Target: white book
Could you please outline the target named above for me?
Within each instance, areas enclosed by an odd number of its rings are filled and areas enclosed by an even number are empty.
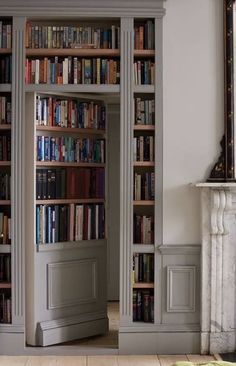
[[[63,62],[63,84],[68,84],[68,58],[65,58]]]
[[[35,84],[39,84],[39,73],[40,65],[40,61],[41,60],[37,59],[35,61]]]
[[[84,222],[83,218],[84,214],[84,207],[85,206],[81,205],[79,207],[79,239],[77,240],[83,240],[83,230]]]

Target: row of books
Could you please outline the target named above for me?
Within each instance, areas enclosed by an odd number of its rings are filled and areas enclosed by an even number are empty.
[[[25,80],[26,84],[119,84],[120,76],[120,61],[112,59],[96,58],[84,59],[86,58],[78,59],[77,57],[59,58],[57,56],[53,58],[35,59],[26,59],[25,70]]]
[[[154,299],[153,290],[147,289],[134,289],[133,292],[133,321],[151,322],[152,324],[154,321]]]
[[[152,20],[148,20],[145,24],[137,25],[134,28],[134,45],[135,49],[137,49],[144,50],[142,49],[153,50],[155,47],[154,41],[155,39],[155,30],[154,23]]]
[[[153,283],[154,281],[154,256],[153,254],[141,253],[135,253],[133,257],[133,272],[134,278],[133,276],[134,283],[138,283],[142,282],[147,283]]]
[[[59,99],[55,97],[42,97],[39,95],[37,95],[36,100],[36,125],[53,126],[65,127],[74,128],[84,128],[101,129],[105,129],[106,123],[106,108],[104,104],[98,102],[90,101],[89,102],[70,99]]]
[[[154,125],[155,123],[155,103],[154,99],[147,99],[143,100],[142,98],[138,97],[134,98],[134,102],[135,120],[135,124],[140,125]]]
[[[134,161],[146,161],[153,162],[154,160],[154,137],[152,136],[141,136],[137,137],[134,137],[133,144],[133,157]]]
[[[9,135],[0,135],[0,161],[10,161],[11,159],[11,136]]]
[[[2,172],[1,174],[0,172],[0,199],[3,200],[8,200],[10,199],[10,195],[11,177],[9,173]]]
[[[12,46],[12,24],[6,21],[4,21],[0,20],[0,48],[9,48],[9,50]]]
[[[7,83],[11,83],[12,77],[12,58],[10,54],[9,56],[5,56],[0,59],[0,84]]]
[[[11,122],[11,101],[5,96],[0,96],[0,125],[3,124],[10,124]]]
[[[154,216],[138,215],[134,214],[133,229],[133,242],[137,244],[153,244],[154,242]]]
[[[3,244],[11,244],[11,218],[7,215],[2,212],[0,212],[0,245]]]
[[[101,239],[105,238],[105,209],[103,204],[89,204],[79,205],[71,204],[69,205],[58,205],[52,206],[40,205],[36,206],[36,244],[42,244],[62,242],[98,239]]]
[[[11,311],[12,305],[11,296],[5,291],[1,291],[0,294],[0,323],[4,323],[8,324],[11,323],[12,313],[12,309]]]
[[[135,171],[134,178],[134,200],[154,200],[155,198],[155,176],[154,172],[136,173]]]
[[[105,161],[105,139],[83,138],[63,137],[59,137],[37,136],[36,146],[37,158],[38,161],[49,161],[72,162],[102,163],[106,162]]]
[[[103,199],[105,196],[105,172],[104,168],[72,168],[70,167],[66,169],[37,169],[36,174],[36,199],[75,199],[98,198]]]
[[[90,48],[115,49],[120,47],[120,28],[114,25],[106,28],[86,26],[70,25],[63,26],[51,25],[53,26],[33,24],[30,22],[26,22],[26,47],[29,48]]]
[[[137,85],[147,85],[154,84],[155,80],[155,63],[150,60],[146,60],[142,61],[135,61],[134,64],[133,68],[134,76],[134,84]]]
[[[5,282],[9,283],[11,280],[11,256],[8,254],[0,254],[0,282]]]

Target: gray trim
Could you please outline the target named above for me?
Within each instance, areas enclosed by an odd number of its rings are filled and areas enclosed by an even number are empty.
[[[24,152],[24,106],[25,102],[24,93],[24,30],[25,18],[13,18],[13,33],[12,64],[12,151],[12,162],[11,197],[11,215],[13,224],[11,229],[12,241],[12,324],[23,324],[24,320],[24,252],[25,237],[24,226],[24,204],[25,200],[24,187],[24,167],[25,163]]]
[[[63,93],[61,92],[84,93],[119,93],[120,89],[120,85],[107,85],[103,84],[94,86],[95,85],[88,85],[72,84],[60,85],[40,84],[37,84],[33,85],[26,85],[25,88],[26,92],[39,92],[43,93],[50,92],[58,92]]]
[[[24,333],[24,331],[25,329],[23,325],[14,325],[8,324],[10,325],[5,324],[7,325],[3,324],[5,325],[0,325],[0,333]]]
[[[57,251],[72,249],[78,249],[78,250],[83,248],[94,247],[102,246],[106,245],[107,240],[99,239],[101,240],[89,240],[78,242],[59,242],[55,244],[47,244],[37,245],[37,252]]]
[[[131,3],[124,0],[120,0],[112,4],[110,0],[104,0],[96,1],[96,6],[94,6],[94,1],[77,0],[68,0],[66,3],[62,0],[42,0],[39,2],[35,0],[28,1],[26,0],[8,0],[7,4],[0,6],[0,10],[2,17],[7,15],[11,16],[46,17],[50,18],[61,17],[65,18],[69,17],[73,18],[77,17],[100,17],[104,18],[108,17],[115,18],[131,16],[134,17],[163,17],[165,13],[162,0],[148,0],[144,2],[140,0],[133,0]]]
[[[122,333],[126,333],[145,332],[150,333],[155,332],[159,333],[164,332],[172,332],[170,333],[179,332],[190,332],[188,331],[195,332],[200,332],[200,325],[198,324],[149,324],[141,325],[138,323],[133,323],[133,325],[131,326],[121,326],[119,332]]]
[[[132,106],[133,98],[133,92],[132,88],[133,84],[133,19],[127,19],[121,18],[121,82],[120,87],[121,91],[120,98],[121,103],[120,106],[120,154],[120,307],[121,323],[126,324],[131,321],[132,308],[131,279],[130,273],[132,266],[132,258],[131,249],[133,226],[133,209],[132,205],[133,197],[133,181],[132,156],[133,150],[132,148],[133,134],[132,128],[133,124],[133,110]]]
[[[161,254],[166,255],[170,255],[177,254],[175,255],[182,254],[199,254],[200,256],[201,250],[201,245],[162,245],[158,247],[158,251],[159,250]]]

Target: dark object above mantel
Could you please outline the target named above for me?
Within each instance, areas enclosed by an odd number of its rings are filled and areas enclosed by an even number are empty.
[[[233,36],[233,9],[235,0],[224,0],[224,135],[220,143],[222,149],[218,161],[214,166],[207,181],[213,182],[217,182],[221,181],[226,182],[231,181],[235,181],[235,164],[234,143],[235,145],[234,136],[234,67]]]

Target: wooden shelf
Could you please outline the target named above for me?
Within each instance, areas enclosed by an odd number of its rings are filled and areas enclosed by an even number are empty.
[[[37,167],[49,167],[47,166],[54,167],[95,167],[105,167],[105,163],[83,163],[71,162],[73,163],[66,162],[48,161],[37,161],[36,164]]]
[[[7,244],[0,244],[0,253],[11,253],[11,245]]]
[[[26,84],[25,87],[25,91],[28,92],[40,92],[44,93],[49,92],[53,92],[57,93],[61,92],[66,93],[64,92],[75,93],[119,93],[120,89],[120,85],[116,84]]]
[[[9,200],[0,200],[0,206],[3,205],[10,205],[11,203],[11,201]]]
[[[154,283],[134,283],[133,286],[134,289],[145,289],[150,288],[148,289],[154,288]]]
[[[134,128],[132,129],[139,131],[139,130],[142,131],[155,131],[155,126],[153,125],[134,125]]]
[[[84,134],[101,135],[103,136],[106,132],[105,130],[88,128],[72,128],[55,126],[51,126],[37,125],[36,128],[37,131],[42,131],[61,132],[71,133]]]
[[[136,93],[154,93],[155,91],[154,85],[134,85],[133,88],[133,92]]]
[[[154,244],[134,244],[133,243],[132,248],[133,253],[154,253],[155,247],[154,249]]]
[[[137,200],[135,201],[134,199],[133,204],[133,205],[138,206],[154,206],[155,202],[154,200]]]
[[[0,130],[11,130],[11,124],[0,124]]]
[[[0,48],[0,54],[11,54],[12,53],[12,49],[10,48]]]
[[[0,166],[11,166],[11,162],[9,161],[0,161]]]
[[[10,92],[11,92],[11,87],[12,89],[11,84],[6,84],[8,83],[4,84],[0,84],[0,92],[7,92],[5,93]]]
[[[89,199],[50,199],[40,200],[36,200],[36,204],[39,205],[50,205],[67,204],[71,204],[75,203],[76,204],[80,204],[101,203],[105,203],[105,199],[87,198]]]
[[[41,49],[26,49],[26,56],[38,56],[42,57],[59,56],[68,57],[66,56],[83,57],[99,57],[97,56],[106,57],[119,57],[120,55],[120,51],[119,49],[115,49],[83,48],[52,48],[50,49],[45,48]]]
[[[136,167],[153,167],[155,166],[155,162],[143,161],[136,161],[138,162],[133,162],[133,166]]]
[[[1,283],[0,281],[0,289],[10,289],[11,287],[11,283]]]
[[[134,57],[155,57],[155,50],[141,50],[135,49],[134,52]]]

